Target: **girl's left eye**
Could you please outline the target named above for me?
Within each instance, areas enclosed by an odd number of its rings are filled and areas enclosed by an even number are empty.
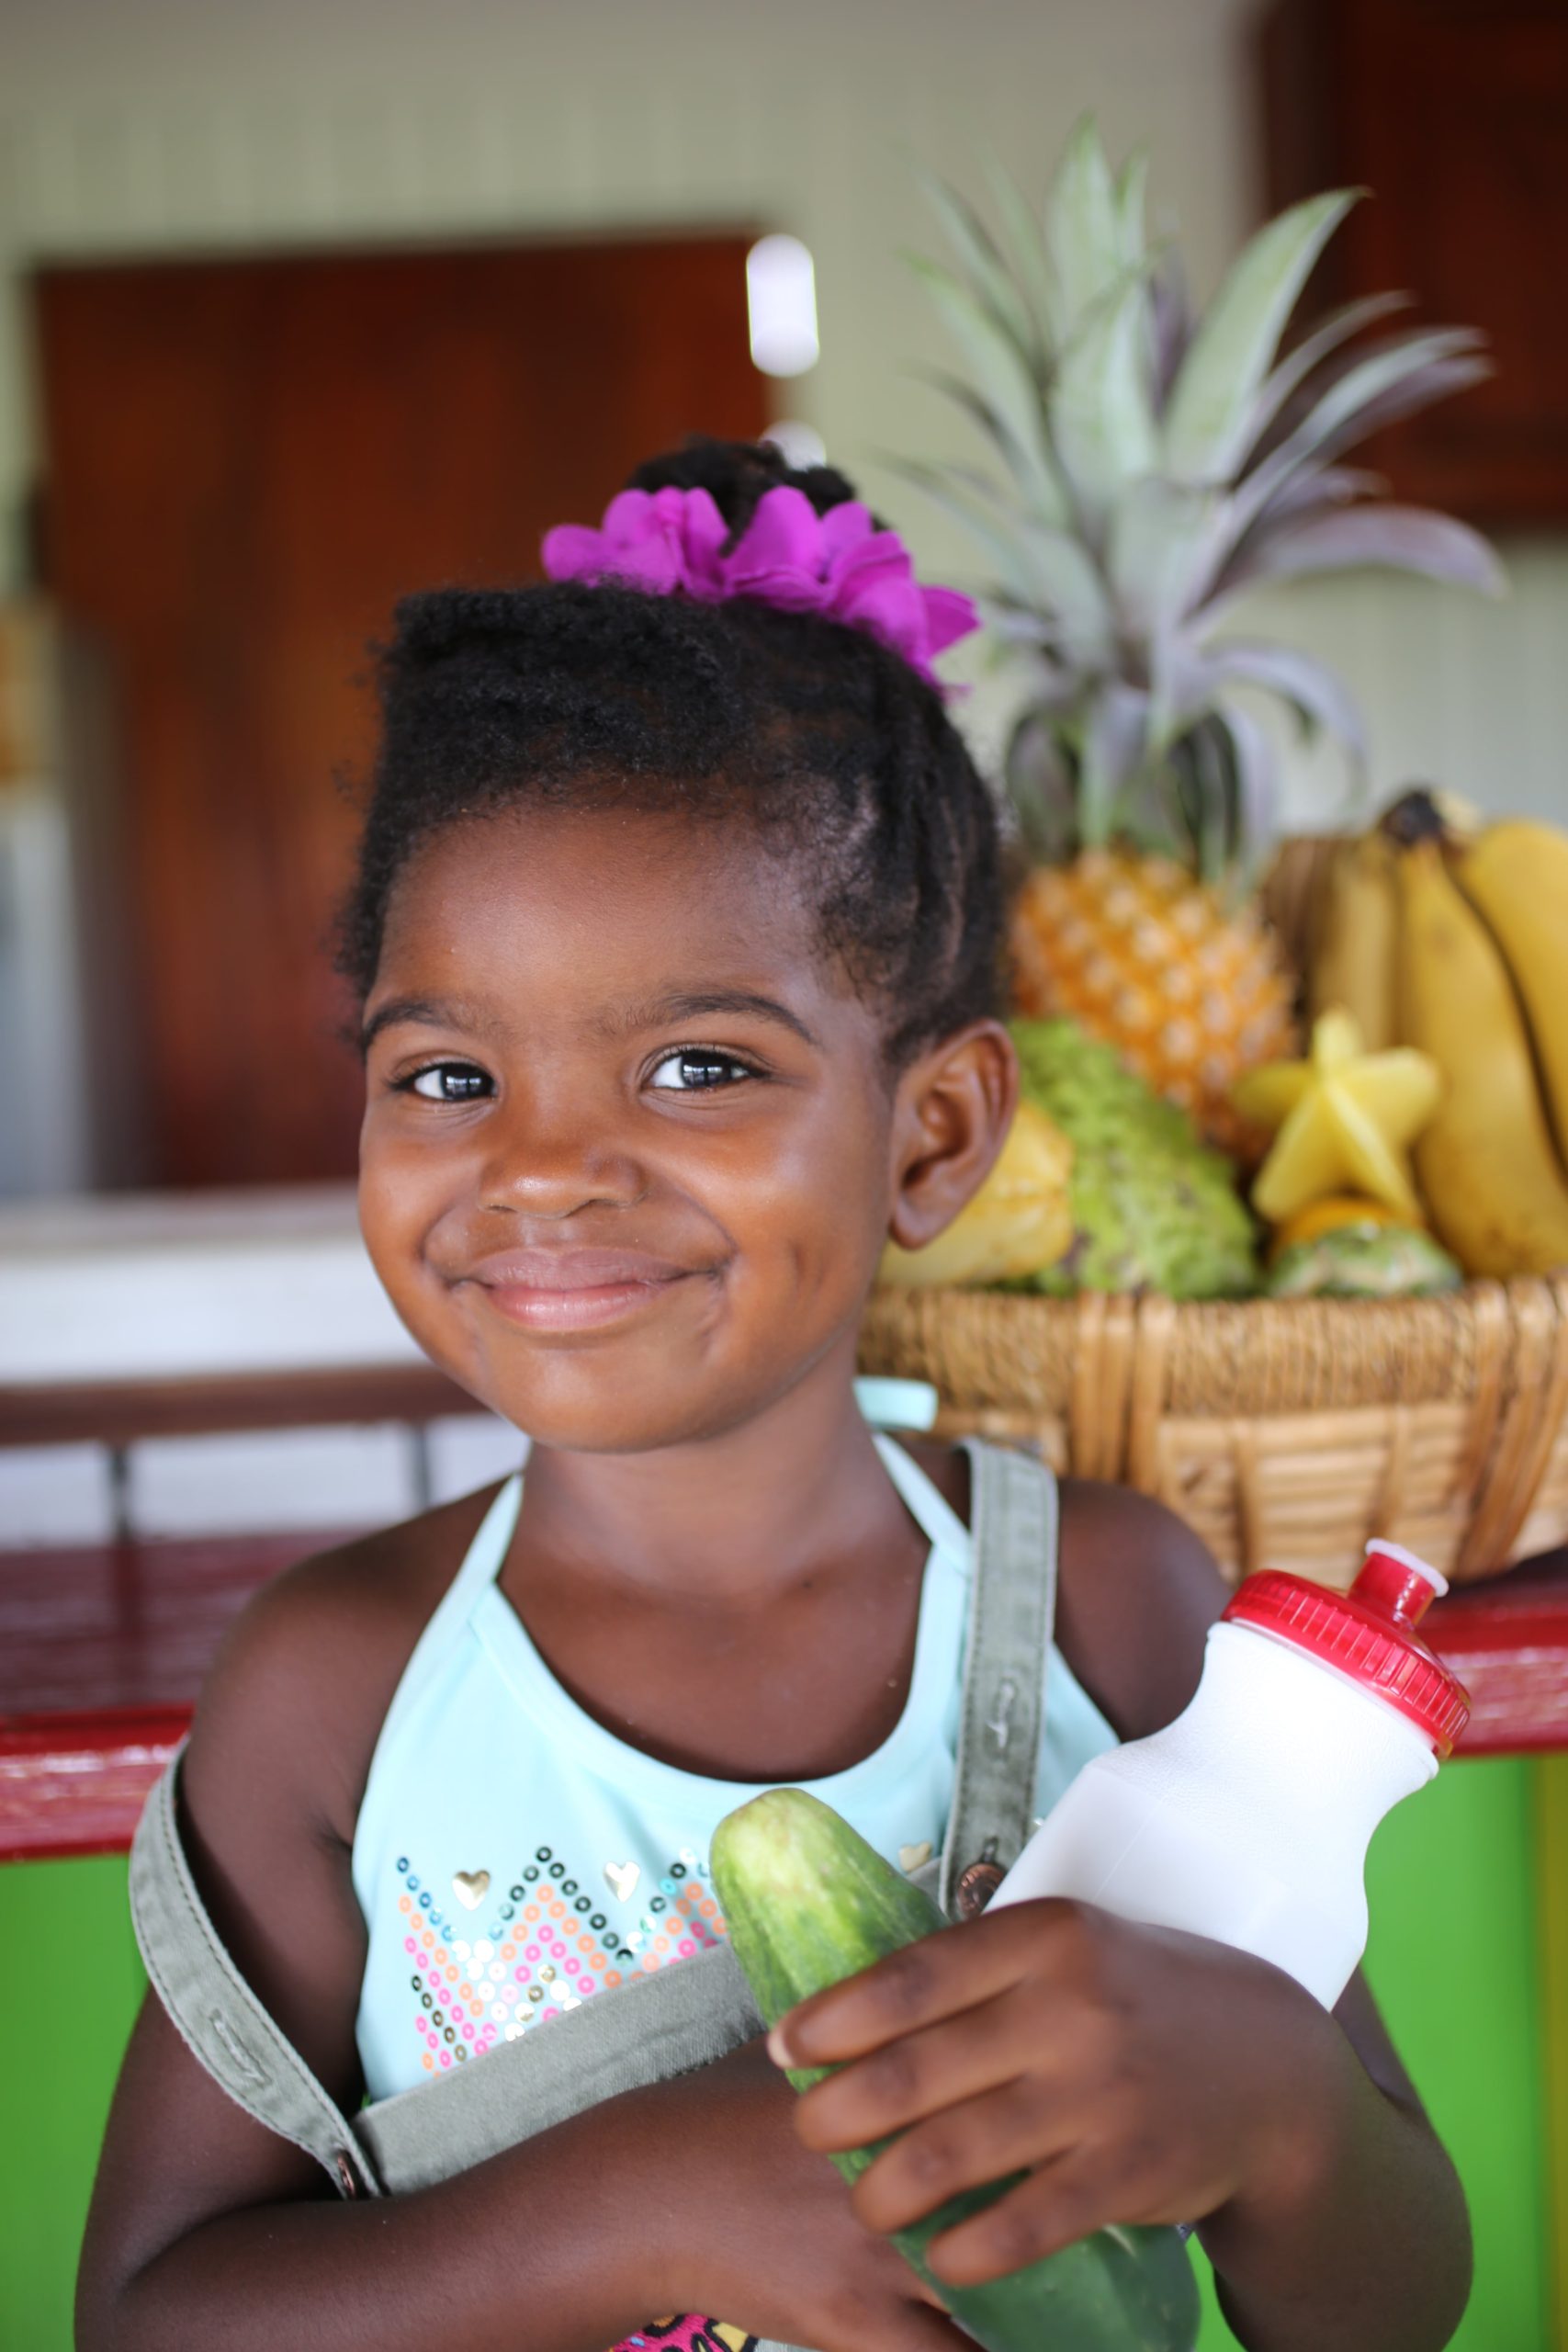
[[[491,1091],[491,1082],[487,1074],[473,1065],[460,1062],[443,1062],[420,1069],[400,1083],[400,1091],[407,1091],[425,1100],[442,1103],[457,1103],[479,1099]]]
[[[687,1048],[667,1056],[650,1073],[649,1083],[661,1091],[696,1091],[721,1089],[739,1080],[752,1080],[757,1074],[750,1066],[711,1049]]]

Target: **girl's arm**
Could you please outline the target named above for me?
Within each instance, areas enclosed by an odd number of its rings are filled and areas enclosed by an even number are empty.
[[[1232,2328],[1256,2352],[1439,2352],[1456,2327],[1469,2290],[1470,2240],[1462,2191],[1359,1978],[1331,2016],[1280,1971],[1202,1939],[1136,1928],[1079,1904],[1023,1903],[917,1945],[798,2009],[773,2037],[793,2064],[844,2065],[801,2101],[797,2123],[806,2144],[823,2151],[902,2135],[855,2186],[854,2207],[870,2227],[891,2232],[931,2211],[953,2192],[1022,2167],[1030,2177],[1004,2200],[932,2244],[937,2276],[969,2285],[1023,2266],[1109,2222],[1199,2221]],[[1205,1631],[1224,1598],[1212,1561],[1185,1528],[1154,1505],[1110,1490],[1067,1489],[1065,1505],[1061,1635],[1071,1664],[1122,1736],[1134,1738],[1168,1722],[1196,1689]]]
[[[701,2311],[830,2352],[955,2352],[953,2332],[924,2304],[899,2257],[854,2222],[836,2172],[801,2149],[790,2127],[793,2098],[754,2045],[697,2075],[607,2102],[433,2188],[395,2199],[340,2201],[316,2164],[229,2101],[151,1996],[133,2033],[109,2122],[78,2281],[78,2352],[427,2352],[432,2342],[460,2341],[473,2352],[598,2352],[671,2311]],[[248,1982],[340,2106],[351,2113],[362,2097],[354,2029],[366,1939],[348,1871],[353,1828],[375,1726],[409,1645],[407,1613],[398,1614],[398,1531],[367,1563],[354,1552],[314,1564],[265,1593],[230,1641],[205,1696],[181,1780],[187,1848],[214,1920]]]
[[[604,2348],[643,2318],[651,2249],[638,2236],[646,2208],[627,2193],[650,2122],[639,2108],[612,2134],[585,2120],[414,2198],[342,2203],[312,2160],[253,2120],[211,2081],[151,1995],[130,2041],[96,2184],[79,2284],[77,2340],[86,2352],[167,2352],[199,2345],[410,2347],[456,2330],[477,2347],[539,2341]],[[372,1733],[355,1737],[361,1694],[397,1678],[400,1559],[381,1551],[377,1582],[351,1552],[317,1564],[265,1592],[225,1648],[205,1693],[181,1778],[185,1833],[192,1864],[220,1933],[248,1982],[341,2107],[352,2113],[363,2095],[353,2029],[366,1939],[348,1871],[354,1819]]]
[[[516,2352],[532,2343],[601,2352],[642,2324],[660,2272],[644,2228],[654,2217],[644,2196],[660,2130],[656,2098],[637,2096],[571,2121],[433,2188],[402,2199],[339,2202],[312,2162],[267,2134],[210,2082],[150,1995],[130,2041],[98,2177],[77,2294],[78,2352],[171,2352],[221,2344],[226,2352],[274,2352],[283,2344],[321,2352],[404,2352],[455,2336],[478,2352]]]
[[[1390,2042],[1359,1972],[1333,2013],[1338,2039],[1313,2018],[1304,2021],[1320,2035],[1326,2076],[1315,2108],[1325,2128],[1314,2133],[1306,2116],[1295,2148],[1288,2151],[1273,2192],[1241,2193],[1205,2221],[1199,2234],[1215,2268],[1218,2296],[1235,2335],[1255,2352],[1293,2352],[1331,2343],[1346,2352],[1431,2352],[1449,2342],[1465,2309],[1472,2272],[1468,2211],[1458,2177]]]

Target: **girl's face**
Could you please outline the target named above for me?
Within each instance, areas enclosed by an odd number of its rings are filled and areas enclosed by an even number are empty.
[[[860,1311],[888,1228],[903,1162],[921,1150],[924,1118],[886,1079],[876,1018],[817,952],[787,865],[764,854],[746,827],[626,812],[536,810],[471,820],[439,832],[410,861],[393,893],[379,968],[367,1005],[367,1101],[362,1134],[361,1218],[373,1262],[401,1317],[430,1356],[485,1403],[546,1444],[576,1451],[639,1451],[715,1436],[758,1414],[829,1357],[847,1377]],[[990,1155],[983,1142],[959,1197],[979,1182]]]

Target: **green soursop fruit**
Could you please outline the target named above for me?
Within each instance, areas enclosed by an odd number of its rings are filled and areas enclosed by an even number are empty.
[[[1284,1250],[1269,1273],[1265,1287],[1273,1297],[1397,1298],[1435,1295],[1459,1287],[1463,1278],[1460,1265],[1428,1235],[1416,1228],[1377,1226],[1368,1223],[1337,1227]]]
[[[1258,1286],[1255,1227],[1235,1188],[1235,1170],[1224,1156],[1201,1143],[1185,1111],[1157,1097],[1122,1065],[1112,1047],[1090,1038],[1069,1020],[1017,1020],[1010,1024],[1021,1061],[1023,1092],[1055,1122],[1076,1147],[1070,1190],[1076,1238],[1063,1259],[1021,1286],[1058,1295],[1090,1289],[1119,1293],[1158,1292],[1179,1300],[1249,1295]]]

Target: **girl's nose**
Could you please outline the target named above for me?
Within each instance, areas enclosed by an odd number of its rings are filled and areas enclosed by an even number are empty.
[[[588,1205],[631,1206],[641,1199],[648,1189],[647,1171],[615,1136],[578,1121],[548,1119],[538,1107],[518,1106],[510,1116],[492,1123],[487,1136],[488,1151],[479,1177],[480,1207],[514,1215],[563,1218]]]

